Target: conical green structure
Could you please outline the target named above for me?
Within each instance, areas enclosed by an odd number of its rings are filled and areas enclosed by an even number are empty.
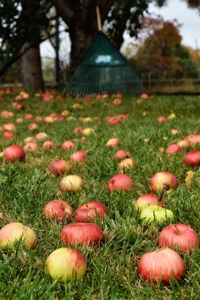
[[[109,95],[118,93],[135,95],[133,94],[140,94],[144,90],[141,82],[136,74],[132,68],[124,57],[118,50],[109,40],[103,32],[99,31],[96,37],[93,42],[73,76],[69,83],[65,89],[64,94],[84,96],[85,95],[108,93]]]

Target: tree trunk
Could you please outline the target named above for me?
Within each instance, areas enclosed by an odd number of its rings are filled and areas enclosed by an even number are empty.
[[[39,44],[38,46],[34,46],[29,49],[22,57],[21,62],[21,67],[23,86],[26,88],[30,90],[39,91],[43,92],[44,90],[44,83],[42,73],[41,60],[40,55],[40,51]],[[28,46],[28,43],[25,43],[23,47],[23,48]]]

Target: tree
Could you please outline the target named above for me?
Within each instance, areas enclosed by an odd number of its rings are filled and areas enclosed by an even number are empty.
[[[147,26],[147,36],[143,44],[139,48],[132,62],[135,66],[139,66],[140,68],[144,68],[153,78],[157,78],[169,76],[169,75],[182,77],[185,75],[194,78],[198,77],[198,72],[197,67],[189,52],[185,47],[181,45],[182,38],[179,32],[180,23],[179,25],[175,19],[173,23],[168,21],[163,21],[160,17],[153,22],[153,19],[147,17],[147,20],[142,23]],[[151,20],[151,24],[148,26],[146,25],[150,23],[149,19]]]
[[[35,52],[38,56],[39,45],[43,38],[42,34],[44,29],[48,26],[48,20],[46,15],[50,7],[50,4],[47,5],[44,0],[0,0],[1,13],[0,34],[0,76],[2,76],[10,67],[14,63],[20,59],[27,51],[32,48],[31,53],[35,48]],[[43,84],[41,74],[40,59],[34,61],[36,71],[31,70],[33,71],[28,75],[38,73],[37,77],[37,83],[35,83],[33,79],[30,87],[43,89]],[[28,68],[26,66],[26,73],[28,72]]]
[[[71,42],[70,65],[72,72],[76,69],[93,40],[96,35],[98,30],[97,26],[96,7],[99,6],[101,19],[102,24],[106,23],[106,28],[110,37],[119,49],[123,41],[123,34],[126,29],[130,35],[136,35],[141,25],[140,18],[147,9],[151,0],[100,0],[51,0],[51,2],[55,7],[59,15],[63,20],[67,26]]]

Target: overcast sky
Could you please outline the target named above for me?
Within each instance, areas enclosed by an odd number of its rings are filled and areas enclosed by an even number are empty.
[[[180,33],[182,37],[182,44],[187,46],[191,46],[192,48],[196,48],[196,47],[200,48],[200,16],[197,9],[188,8],[187,3],[183,1],[179,0],[168,0],[168,4],[161,8],[156,7],[153,3],[149,6],[149,12],[161,15],[165,21],[173,21],[173,19],[177,19],[178,23],[182,24],[180,29]],[[43,42],[41,48],[41,55],[43,56],[54,57],[55,55],[54,51],[48,42]],[[67,56],[69,51],[69,42],[66,37],[65,37],[61,47],[61,56]]]

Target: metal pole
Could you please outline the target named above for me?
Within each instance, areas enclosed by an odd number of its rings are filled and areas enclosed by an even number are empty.
[[[59,57],[59,17],[57,13],[56,17],[55,32],[56,32],[55,35],[55,80],[57,84],[60,80],[60,74]]]

